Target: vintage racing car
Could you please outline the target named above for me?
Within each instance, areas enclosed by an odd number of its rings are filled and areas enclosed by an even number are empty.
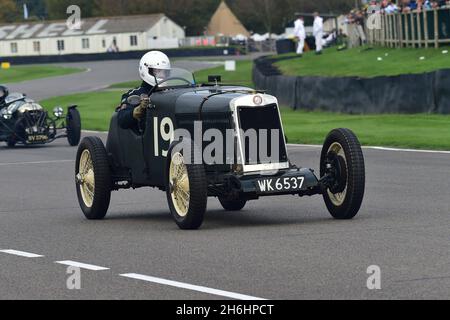
[[[81,136],[81,122],[80,115],[76,106],[69,106],[66,116],[62,107],[56,107],[53,111],[53,118],[44,110],[42,106],[20,93],[11,93],[5,100],[5,107],[0,110],[0,141],[6,142],[9,147],[13,147],[17,144],[30,145],[40,145],[50,143],[59,138],[66,138],[71,146],[78,146]]]
[[[316,176],[312,168],[296,166],[289,161],[287,147],[277,99],[262,92],[240,86],[218,85],[219,76],[212,76],[209,81],[217,83],[197,85],[192,74],[186,70],[173,69],[169,77],[157,85],[151,95],[151,103],[141,127],[135,130],[119,128],[117,113],[112,117],[106,147],[98,137],[86,137],[80,144],[77,155],[75,173],[77,196],[82,210],[87,219],[103,219],[108,211],[112,191],[126,188],[155,187],[166,192],[168,204],[174,220],[181,229],[198,229],[203,223],[208,197],[217,197],[225,210],[236,211],[243,209],[247,202],[261,197],[287,195],[304,196],[323,195],[327,208],[335,219],[351,219],[359,212],[363,200],[365,188],[365,167],[363,153],[357,137],[348,129],[334,129],[326,138],[320,160],[320,176]],[[132,96],[127,101],[132,105],[138,105],[146,97]],[[262,133],[255,138],[250,132]]]

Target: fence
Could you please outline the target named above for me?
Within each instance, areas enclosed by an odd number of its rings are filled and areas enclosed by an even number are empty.
[[[423,48],[433,47],[437,48],[444,44],[450,44],[450,8],[426,10],[420,12],[414,11],[409,13],[405,13],[382,15],[379,16],[378,27],[372,28],[368,31],[369,43],[393,48],[398,47],[416,47]]]

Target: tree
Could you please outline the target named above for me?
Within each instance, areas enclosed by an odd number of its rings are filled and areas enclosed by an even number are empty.
[[[95,5],[93,0],[45,0],[45,2],[49,18],[50,19],[64,19],[68,17],[67,12],[67,8],[72,5],[78,5],[81,9],[81,13],[82,17],[92,17],[94,10]]]
[[[20,13],[16,5],[15,1],[11,0],[0,0],[0,22],[15,22],[18,17]]]
[[[46,17],[50,19],[64,19],[68,17],[66,11],[68,6],[74,4],[80,6],[82,13],[82,18],[97,16],[110,16],[163,13],[185,28],[187,35],[194,36],[203,34],[213,14],[222,0],[32,0],[0,0],[0,21],[21,21],[23,2],[27,3],[30,15],[41,18]],[[356,0],[225,0],[232,10],[248,30],[260,33],[282,33],[294,20],[296,12],[304,12],[311,13],[315,11],[322,13],[328,13],[332,12],[338,14],[345,13],[353,7]]]

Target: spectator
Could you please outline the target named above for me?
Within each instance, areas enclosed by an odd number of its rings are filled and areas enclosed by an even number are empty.
[[[318,12],[315,12],[314,15],[313,34],[315,38],[316,50],[316,54],[318,54],[318,55],[322,54],[323,40],[323,18],[320,17]]]
[[[399,7],[391,1],[390,0],[384,9],[384,12],[387,14],[391,14],[398,13],[399,11]]]
[[[297,50],[297,54],[301,57],[303,54],[305,43],[306,36],[306,32],[304,24],[304,18],[300,15],[297,20],[295,22],[295,28],[294,33],[296,37],[297,37],[299,41]]]

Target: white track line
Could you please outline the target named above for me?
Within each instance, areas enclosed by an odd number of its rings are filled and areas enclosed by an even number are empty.
[[[52,161],[45,161],[27,162],[20,162],[4,163],[0,163],[0,166],[4,166],[21,165],[33,165],[46,164],[65,163],[71,163],[76,161],[74,160],[54,160]]]
[[[363,149],[370,150],[384,151],[395,152],[425,153],[432,154],[450,154],[450,151],[432,150],[409,149],[393,148],[386,147],[368,146],[364,146]],[[288,147],[293,148],[321,148],[324,146],[319,145],[315,145],[293,144],[288,144]]]
[[[22,257],[31,258],[37,258],[44,257],[44,256],[32,253],[31,253],[20,251],[9,249],[7,250],[0,250],[1,253],[5,253],[7,254],[14,255]]]
[[[121,274],[120,276],[133,279],[140,280],[148,282],[180,288],[199,292],[230,298],[240,300],[266,300],[266,299],[245,295],[226,291],[214,289],[206,287],[200,286],[174,281],[143,275],[130,273],[128,274]]]
[[[446,151],[430,150],[426,150],[408,149],[391,148],[383,147],[367,147],[367,148],[375,150],[388,151],[401,152],[405,152],[424,153],[445,154],[450,154],[450,151]]]
[[[68,261],[56,261],[55,263],[64,265],[68,266],[77,267],[83,269],[94,271],[100,271],[109,270],[109,268],[102,267],[94,265],[82,263],[74,261],[66,260]]]

